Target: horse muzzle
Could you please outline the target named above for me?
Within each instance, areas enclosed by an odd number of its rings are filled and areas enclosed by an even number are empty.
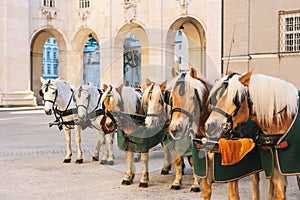
[[[206,123],[205,129],[206,135],[208,138],[215,139],[219,139],[223,134],[222,123],[219,123],[215,121],[207,124]]]

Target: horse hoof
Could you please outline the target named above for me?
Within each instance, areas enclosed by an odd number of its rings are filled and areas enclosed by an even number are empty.
[[[162,169],[161,172],[162,175],[168,175],[169,174],[169,170],[166,170]]]
[[[93,156],[92,159],[92,161],[99,161],[99,158],[95,156]]]
[[[110,166],[114,165],[114,161],[107,161],[107,165],[111,165]]]
[[[83,163],[83,159],[77,159],[75,162],[75,164],[82,164]]]
[[[181,189],[179,185],[172,185],[171,188],[173,190],[180,190]]]
[[[200,188],[196,187],[193,187],[189,190],[192,192],[193,192],[197,193],[201,191]]]
[[[130,185],[134,182],[127,180],[123,180],[121,184],[124,185]]]
[[[139,185],[139,187],[143,188],[147,188],[148,187],[148,183],[146,182],[140,182]]]
[[[71,162],[71,158],[67,158],[69,159],[65,159],[64,158],[63,163],[70,163]]]
[[[106,160],[102,160],[101,159],[100,164],[105,165],[107,164],[107,161]]]

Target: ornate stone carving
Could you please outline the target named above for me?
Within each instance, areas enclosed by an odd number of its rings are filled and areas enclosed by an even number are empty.
[[[42,6],[41,11],[43,15],[44,16],[48,19],[54,19],[56,17],[57,13],[57,9],[50,7],[43,7]]]
[[[83,9],[79,9],[78,13],[81,19],[83,19],[83,20],[89,17],[91,13],[91,9],[89,8],[85,8]]]
[[[137,6],[136,1],[127,1],[129,2],[124,2],[123,7],[124,7],[125,19],[127,22],[131,22],[135,20],[136,20],[136,8]]]
[[[177,0],[179,4],[180,8],[180,14],[187,15],[188,13],[188,5],[190,4],[191,0]]]

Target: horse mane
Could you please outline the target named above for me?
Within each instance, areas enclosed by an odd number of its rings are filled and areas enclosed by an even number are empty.
[[[204,83],[205,81],[199,78],[195,78],[191,77],[188,73],[185,76],[185,88],[189,88],[188,87],[196,89],[199,95],[200,100],[202,103],[204,99],[203,98],[205,92],[208,88],[207,87]],[[168,89],[174,90],[177,85],[177,81],[181,78],[181,74],[178,75],[178,76],[172,79],[168,85]],[[205,100],[206,102],[206,99]]]
[[[272,122],[274,115],[280,112],[285,109],[288,117],[292,117],[298,110],[298,91],[296,87],[290,83],[280,79],[273,77],[260,74],[252,75],[250,80],[249,93],[251,98],[253,102],[254,111],[258,117],[258,121],[262,122],[266,122],[268,125]],[[281,123],[283,115],[276,115],[277,118]]]
[[[249,90],[249,95],[253,103],[252,110],[253,108],[253,114],[257,116],[257,121],[263,124],[269,125],[273,122],[274,118],[280,123],[284,120],[284,116],[280,113],[286,109],[286,113],[288,117],[292,117],[298,110],[298,91],[296,87],[292,84],[278,78],[273,77],[260,74],[253,74],[250,79]],[[246,88],[239,80],[241,75],[237,75],[229,79],[228,88],[228,98],[231,102],[237,95],[240,101],[241,97]]]
[[[154,83],[152,83],[149,87],[145,88],[144,92],[143,90],[142,103],[144,105],[146,105],[147,98],[149,93],[152,86],[152,84],[154,84],[152,91],[152,96],[159,97],[162,95],[160,87],[158,84]]]

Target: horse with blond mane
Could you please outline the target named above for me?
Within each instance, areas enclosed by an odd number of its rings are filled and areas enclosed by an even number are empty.
[[[300,124],[297,119],[299,114],[299,96],[297,88],[292,84],[281,79],[260,74],[252,74],[253,70],[248,72],[243,74],[234,73],[230,75],[230,78],[225,82],[223,78],[216,90],[222,90],[217,101],[215,106],[205,124],[207,137],[210,139],[218,139],[224,135],[233,132],[241,125],[250,120],[257,124],[261,130],[255,137],[254,142],[258,145],[263,167],[267,176],[270,180],[269,199],[283,200],[286,199],[286,192],[287,181],[286,176],[291,175],[296,175],[300,173],[300,166],[293,162],[300,159],[300,152],[299,148],[300,136],[296,131],[300,129]],[[235,196],[234,199],[239,199],[239,196]],[[225,87],[221,86],[225,84]]]

